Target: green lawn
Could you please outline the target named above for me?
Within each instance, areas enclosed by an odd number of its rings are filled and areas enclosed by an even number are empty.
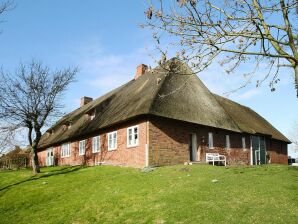
[[[43,168],[41,174],[33,176],[29,170],[0,172],[0,223],[127,223],[297,223],[298,217],[298,168],[277,165],[254,167],[216,167],[205,165],[182,166],[175,166],[158,168],[152,172],[144,173],[137,169],[106,166],[88,167],[65,167]],[[211,181],[217,179],[216,184]]]

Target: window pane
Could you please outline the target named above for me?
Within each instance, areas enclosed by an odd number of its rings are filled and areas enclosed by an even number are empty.
[[[245,139],[246,141],[245,137],[242,137],[242,148],[245,149],[246,147],[246,142]]]
[[[108,142],[109,146],[108,144],[109,148],[112,148],[112,135],[110,132],[108,135]]]
[[[226,135],[226,148],[230,148],[230,139],[229,135]]]
[[[213,133],[209,132],[208,136],[208,140],[209,148],[213,148]]]

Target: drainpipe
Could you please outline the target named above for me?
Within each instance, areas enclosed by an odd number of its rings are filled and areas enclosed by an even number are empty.
[[[250,165],[254,165],[253,162],[253,155],[252,142],[252,136],[250,136]]]

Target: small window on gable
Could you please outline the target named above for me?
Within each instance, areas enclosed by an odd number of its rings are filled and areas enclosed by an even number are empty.
[[[117,149],[117,131],[112,132],[108,133],[108,150],[111,151],[109,150],[113,150]]]
[[[127,128],[127,147],[131,147],[136,146],[139,144],[139,128],[138,126],[135,126]]]
[[[100,137],[98,136],[94,137],[92,139],[92,152],[95,153],[99,152],[100,150],[99,146],[100,144],[99,145],[100,141]]]
[[[90,116],[90,120],[93,120],[95,117],[95,113],[92,113]]]
[[[246,138],[244,137],[242,137],[242,149],[246,149]]]
[[[87,141],[83,140],[79,142],[79,155],[85,155],[85,152],[86,142]]]
[[[93,110],[90,114],[90,120],[93,120],[95,118],[96,112],[94,111]]]
[[[61,155],[62,159],[64,157],[70,157],[71,152],[70,149],[70,143],[64,143],[66,144],[62,144],[61,149]]]
[[[226,135],[226,149],[230,149],[230,136],[228,135]]]
[[[214,133],[210,132],[208,134],[208,145],[209,149],[213,149],[214,148],[213,141],[213,134]]]
[[[96,113],[95,110],[90,110],[92,111],[88,111],[85,115],[87,120],[92,121],[95,117]]]

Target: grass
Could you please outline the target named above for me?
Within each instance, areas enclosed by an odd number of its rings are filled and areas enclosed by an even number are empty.
[[[130,223],[297,223],[298,217],[298,168],[278,165],[252,167],[216,167],[205,165],[194,165],[192,166],[175,166],[159,168],[151,172],[144,173],[137,169],[106,166],[88,167],[63,167],[43,168],[41,174],[33,176],[29,170],[11,171],[0,172],[0,223]],[[217,179],[216,184],[211,181]]]

